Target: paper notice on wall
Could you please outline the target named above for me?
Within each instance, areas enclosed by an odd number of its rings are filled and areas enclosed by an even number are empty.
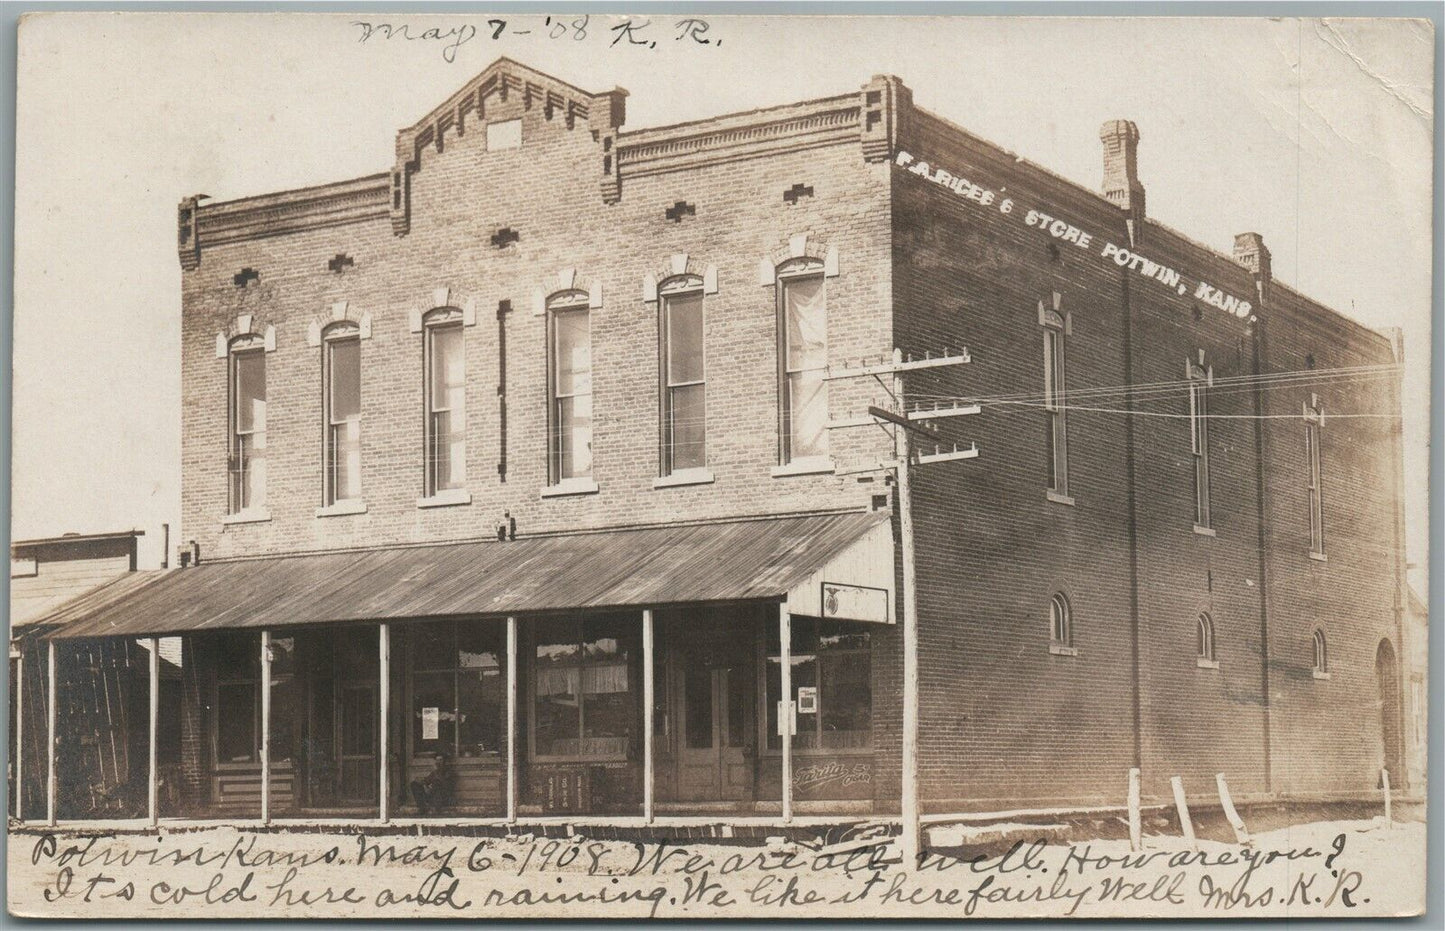
[[[423,707],[422,712],[422,740],[437,740],[439,736],[439,727],[440,713],[438,707]]]
[[[817,688],[805,686],[797,689],[797,713],[802,714],[811,714],[817,712]]]

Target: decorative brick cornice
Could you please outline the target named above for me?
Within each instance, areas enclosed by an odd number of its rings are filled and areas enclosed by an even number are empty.
[[[618,88],[598,94],[589,93],[506,58],[499,58],[417,123],[399,132],[396,139],[396,160],[390,175],[390,215],[394,234],[403,235],[409,231],[411,220],[410,176],[421,170],[422,153],[430,146],[443,153],[449,132],[464,136],[469,118],[486,121],[488,100],[492,98],[505,102],[519,95],[526,111],[539,106],[549,122],[561,115],[569,131],[585,125],[602,148],[604,199],[608,189],[608,176],[617,174],[615,160],[609,151],[615,143],[615,132],[624,122],[626,91]]]
[[[224,202],[202,205],[196,197],[183,200],[178,211],[178,241],[182,269],[193,270],[200,265],[203,248],[311,230],[333,227],[379,219],[386,215],[387,200],[386,175],[374,175],[337,183]]]
[[[862,151],[865,161],[878,162],[890,159],[898,141],[906,133],[906,123],[912,108],[912,93],[899,77],[888,75],[877,75],[860,90],[861,132]]]

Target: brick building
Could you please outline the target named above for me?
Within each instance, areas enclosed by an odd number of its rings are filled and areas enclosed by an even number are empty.
[[[1398,346],[1273,280],[1268,248],[1250,232],[1219,255],[1148,217],[1133,123],[1105,124],[1102,192],[1084,190],[917,107],[898,78],[878,76],[854,93],[671,126],[625,131],[625,90],[589,93],[502,58],[397,137],[390,171],[334,184],[219,203],[181,202],[184,565],[66,607],[55,653],[103,635],[173,639],[184,652],[177,702],[182,792],[174,813],[434,815],[882,813],[898,811],[902,711],[901,558],[909,544],[916,557],[923,808],[933,811],[1117,803],[1128,768],[1140,767],[1146,796],[1165,797],[1171,774],[1202,795],[1221,771],[1242,798],[1350,797],[1374,790],[1381,766],[1400,772],[1403,691],[1397,660],[1403,611]],[[938,436],[912,468],[912,539],[902,537],[891,436],[864,411],[879,402]],[[797,733],[779,737],[782,694],[791,698]]]

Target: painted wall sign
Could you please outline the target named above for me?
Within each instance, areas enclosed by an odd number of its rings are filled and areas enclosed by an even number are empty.
[[[889,623],[889,591],[884,589],[838,583],[824,582],[822,586],[822,603],[823,615],[828,618]]]
[[[1242,319],[1250,319],[1254,309],[1250,301],[1236,297],[1201,279],[1191,282],[1178,270],[1153,260],[1138,252],[1104,239],[1041,209],[1023,207],[1010,198],[976,184],[944,169],[919,160],[907,151],[899,151],[894,159],[896,165],[983,207],[995,207],[1000,214],[1022,221],[1025,226],[1044,232],[1058,241],[1087,251],[1094,250],[1103,259],[1174,290],[1180,297],[1192,293],[1194,298]]]

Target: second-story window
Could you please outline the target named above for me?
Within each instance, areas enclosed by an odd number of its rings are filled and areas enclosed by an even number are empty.
[[[814,262],[796,262],[779,268],[777,285],[780,346],[780,412],[781,458],[784,464],[802,459],[827,457],[828,451],[827,329],[827,315],[824,276],[821,264]]]
[[[590,314],[585,292],[566,292],[553,298],[548,310],[549,366],[549,478],[552,485],[591,476],[592,468],[592,398]]]
[[[1310,552],[1318,556],[1324,556],[1324,537],[1322,491],[1321,428],[1324,418],[1324,410],[1317,398],[1312,398],[1311,404],[1305,410],[1306,451],[1309,499]]]
[[[1195,509],[1195,523],[1197,527],[1205,529],[1211,528],[1209,440],[1209,387],[1212,380],[1212,371],[1208,368],[1188,362],[1189,388],[1189,417],[1192,458],[1194,469]]]
[[[702,284],[700,280],[683,278],[662,289],[661,344],[662,475],[669,475],[680,470],[705,468],[706,463],[706,395],[704,349],[704,316]]]
[[[361,478],[360,331],[353,325],[337,325],[326,331],[323,346],[323,377],[325,385],[325,504],[331,505],[341,501],[361,499]]]
[[[261,338],[251,337],[232,343],[230,358],[230,437],[228,457],[229,487],[229,512],[235,514],[264,509],[266,502],[266,356]]]
[[[425,320],[426,492],[429,497],[443,491],[464,488],[466,475],[466,414],[462,314],[453,308],[440,308],[431,312]]]
[[[1046,434],[1048,461],[1049,489],[1061,495],[1068,495],[1068,459],[1065,360],[1065,342],[1066,330],[1065,319],[1055,312],[1040,306],[1040,318],[1043,328],[1044,350],[1044,404],[1048,419]]]

